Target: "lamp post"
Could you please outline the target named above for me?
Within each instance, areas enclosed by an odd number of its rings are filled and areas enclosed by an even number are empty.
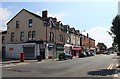
[[[44,25],[46,28],[46,42],[45,40],[46,46],[46,54],[47,52],[47,28],[49,23],[45,21],[44,20]]]

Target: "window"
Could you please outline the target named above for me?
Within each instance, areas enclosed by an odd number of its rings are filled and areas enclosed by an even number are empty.
[[[29,19],[29,23],[28,26],[31,27],[32,27],[32,19]]]
[[[29,31],[28,34],[28,40],[32,40],[31,35],[32,37],[31,32],[32,31]]]
[[[16,21],[16,28],[19,28],[19,21]]]
[[[32,31],[32,39],[35,40],[35,31]]]
[[[54,42],[54,34],[55,33],[51,32],[49,34],[49,41],[50,41]]]
[[[5,40],[5,36],[2,36],[2,42],[3,44]]]
[[[14,42],[14,32],[12,32],[11,35],[11,42]]]
[[[68,35],[69,33],[69,31],[67,30]]]
[[[20,35],[20,41],[23,41],[24,39],[24,32],[21,32]]]
[[[62,35],[59,35],[60,42],[64,42],[62,41],[64,40]]]
[[[68,43],[70,43],[70,37],[68,37],[67,42]]]

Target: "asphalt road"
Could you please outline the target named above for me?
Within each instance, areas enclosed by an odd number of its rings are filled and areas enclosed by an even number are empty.
[[[99,55],[83,58],[74,58],[73,60],[57,61],[56,60],[52,61],[44,62],[40,62],[32,63],[24,65],[20,65],[7,67],[3,67],[2,70],[3,71],[2,74],[3,77],[113,77],[115,73],[115,68],[114,68],[116,63],[117,63],[116,55],[114,54],[110,54],[112,55]]]

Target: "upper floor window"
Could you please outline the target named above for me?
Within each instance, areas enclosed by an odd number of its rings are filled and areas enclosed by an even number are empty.
[[[49,41],[50,41],[54,42],[54,34],[55,33],[51,32],[49,34]]]
[[[32,40],[31,35],[32,37],[31,32],[32,31],[29,31],[28,34],[28,40]]]
[[[20,35],[20,41],[23,41],[24,39],[24,32],[21,32]]]
[[[14,42],[14,32],[12,32],[11,35],[11,42]]]
[[[19,28],[19,21],[16,21],[16,28]]]
[[[32,39],[35,40],[35,31],[32,31]]]
[[[29,31],[28,34],[28,40],[35,40],[35,31]]]
[[[71,41],[70,37],[68,37],[67,42],[68,43],[70,43],[70,39]]]
[[[29,19],[29,23],[28,26],[31,27],[32,27],[32,24],[33,20],[31,19]]]
[[[2,36],[2,42],[3,44],[5,40],[5,36]]]
[[[60,42],[64,42],[62,41],[64,40],[62,35],[59,35]]]
[[[69,33],[69,31],[67,30],[68,35]]]

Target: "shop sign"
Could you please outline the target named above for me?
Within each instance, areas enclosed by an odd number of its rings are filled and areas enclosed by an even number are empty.
[[[34,47],[34,45],[23,45],[23,47]]]
[[[48,48],[53,48],[55,46],[53,45],[48,45]]]

